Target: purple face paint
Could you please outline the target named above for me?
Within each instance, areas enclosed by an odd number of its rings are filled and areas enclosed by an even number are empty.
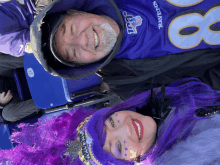
[[[125,147],[125,153],[126,153],[128,149]],[[126,145],[126,141],[124,141],[125,146]],[[124,155],[127,156],[127,154]]]

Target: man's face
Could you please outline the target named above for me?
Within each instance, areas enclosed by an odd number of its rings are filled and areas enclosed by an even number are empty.
[[[71,14],[64,17],[55,34],[54,41],[54,48],[63,59],[69,62],[72,62],[84,64],[95,62],[101,59],[110,53],[114,46],[117,40],[120,31],[119,27],[116,22],[112,19],[106,16],[101,16],[79,11],[73,10],[69,10],[68,13]]]

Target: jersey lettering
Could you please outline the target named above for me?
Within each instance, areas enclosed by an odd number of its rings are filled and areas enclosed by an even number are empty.
[[[130,34],[136,34],[138,33],[137,28],[137,26],[141,26],[142,24],[142,20],[144,20],[140,17],[142,16],[137,15],[139,16],[128,15],[126,11],[125,12],[124,10],[123,15],[125,19],[127,29],[127,33]]]
[[[211,8],[209,11],[208,10],[204,16],[202,14],[198,13],[191,13],[183,15],[177,17],[171,22],[169,26],[168,33],[169,38],[173,45],[174,45],[179,48],[184,49],[194,48],[200,44],[202,40],[206,42],[207,44],[212,45],[219,45],[220,43],[220,39],[219,41],[220,35],[220,31],[219,27],[215,26],[215,24],[220,22],[220,16],[219,18],[220,12],[220,6],[219,6]],[[195,29],[187,32],[186,29],[191,27],[191,28]],[[185,29],[186,33],[185,34],[181,34],[182,31],[183,33]]]
[[[161,11],[156,1],[154,1],[153,4],[156,10],[158,19],[158,27],[159,29],[163,28],[163,24]]]

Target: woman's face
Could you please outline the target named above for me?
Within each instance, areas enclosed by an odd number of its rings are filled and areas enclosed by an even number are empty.
[[[156,134],[157,126],[155,122],[152,118],[148,116],[144,116],[138,113],[130,111],[120,111],[114,113],[107,118],[105,122],[106,128],[106,132],[107,134],[105,143],[103,149],[108,152],[114,155],[116,158],[128,160],[132,160],[137,157],[142,155],[151,147],[155,140],[156,136]]]

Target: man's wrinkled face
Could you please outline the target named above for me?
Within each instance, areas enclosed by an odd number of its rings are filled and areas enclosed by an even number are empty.
[[[79,11],[74,10],[70,9],[72,10],[68,10],[68,15],[64,17],[55,34],[54,41],[54,48],[63,59],[69,62],[72,62],[84,64],[95,62],[101,59],[110,53],[114,46],[117,40],[120,31],[119,27],[116,22],[112,19],[106,16],[101,16]]]
[[[108,152],[115,156],[116,158],[128,160],[133,160],[138,157],[142,155],[148,150],[150,149],[154,142],[156,137],[156,134],[157,126],[155,122],[152,118],[148,116],[144,116],[138,113],[130,111],[120,111],[114,113],[108,117],[109,118],[105,121],[106,131],[106,140],[103,149]]]

